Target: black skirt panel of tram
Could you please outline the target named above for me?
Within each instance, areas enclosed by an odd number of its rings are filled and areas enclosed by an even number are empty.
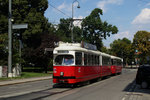
[[[76,79],[76,77],[72,76],[67,76],[69,77],[63,76],[53,76],[54,79]]]

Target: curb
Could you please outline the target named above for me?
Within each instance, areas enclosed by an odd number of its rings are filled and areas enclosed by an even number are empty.
[[[52,79],[52,76],[48,76],[50,77],[44,77],[32,78],[22,79],[9,81],[4,81],[0,82],[0,86],[4,86],[11,85],[24,83],[31,82],[39,81],[43,80],[47,80]]]

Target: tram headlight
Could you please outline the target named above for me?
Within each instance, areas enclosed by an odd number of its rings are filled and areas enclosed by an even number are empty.
[[[64,74],[64,72],[60,72],[60,76],[63,76]]]

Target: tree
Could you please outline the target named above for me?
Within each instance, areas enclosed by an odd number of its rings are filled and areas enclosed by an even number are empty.
[[[56,32],[59,37],[61,37],[62,41],[67,42],[71,42],[71,30],[70,26],[71,18],[66,19],[62,18],[61,20],[60,18],[60,25],[59,23],[58,28],[57,32]]]
[[[109,38],[111,34],[116,34],[118,31],[117,27],[107,23],[106,21],[103,22],[100,17],[102,14],[103,16],[103,13],[101,9],[97,8],[95,8],[91,13],[91,14],[84,19],[82,23],[83,33],[83,40],[92,44],[95,44],[98,48],[100,51],[103,46],[102,39],[106,39],[108,35]]]
[[[55,46],[54,47],[54,42],[58,42],[59,40],[59,38],[55,35],[47,33],[45,33],[40,36],[41,38],[41,42],[40,46],[35,49],[30,48],[26,49],[25,50],[26,53],[24,54],[24,58],[26,62],[26,64],[30,65],[28,64],[31,63],[35,65],[33,66],[40,67],[47,73],[47,69],[48,65],[51,66],[52,66],[52,62],[50,62],[53,58],[53,52],[48,52],[47,54],[43,53],[45,52],[45,48],[54,48]],[[43,71],[42,69],[41,71]]]
[[[1,54],[0,59],[0,65],[7,65],[8,52],[7,48],[8,50],[8,45],[7,47],[8,41],[7,43],[8,39],[7,33],[8,29],[8,16],[7,18],[8,14],[8,0],[3,1],[5,0],[0,0],[0,56]]]
[[[49,23],[47,19],[44,17],[44,13],[45,11],[48,7],[48,1],[46,0],[13,0],[12,3],[12,19],[15,20],[11,23],[16,24],[28,23],[28,29],[14,30],[13,29],[13,55],[14,59],[13,60],[13,64],[18,63],[19,56],[18,53],[18,48],[16,47],[19,47],[18,38],[15,38],[15,34],[14,33],[19,33],[21,37],[20,37],[23,42],[24,46],[22,54],[25,55],[29,53],[25,51],[28,51],[29,49],[32,51],[34,51],[41,46],[42,40],[42,34],[49,33],[53,33],[55,30],[51,23]],[[9,37],[7,36],[8,24],[8,0],[0,0],[0,33],[2,40],[2,42],[0,42],[0,50],[3,50],[2,54],[4,55],[0,57],[0,62],[3,62],[5,59],[6,63],[8,61],[6,60],[8,56],[5,56],[7,53],[7,49],[2,49],[7,47],[7,45],[6,43],[4,47],[4,43],[7,41],[9,41],[4,37]],[[26,57],[31,59],[26,60],[28,59],[24,58],[26,63],[32,62],[32,57],[35,58],[32,56]],[[1,58],[1,57],[5,57],[6,58]],[[35,61],[33,62],[34,64],[35,62]],[[43,61],[42,63],[44,63]],[[5,53],[6,51],[6,54]]]
[[[7,46],[8,42],[7,41],[8,39],[7,34],[0,34],[0,56],[1,54],[0,59],[0,64],[3,65],[7,65],[8,49]]]
[[[72,19],[70,18],[66,19],[62,18],[61,20],[60,18],[60,24],[58,25],[58,29],[56,33],[57,35],[57,36],[61,37],[61,40],[65,42],[71,42],[71,23]],[[76,27],[73,27],[73,31],[74,39],[75,42],[81,42],[82,41],[81,37],[82,33],[82,31],[78,26],[74,26]]]
[[[111,52],[112,55],[117,56],[123,58],[124,62],[124,64],[131,64],[134,58],[134,49],[133,49],[131,41],[126,38],[121,39],[115,40],[114,39],[113,43],[110,44]]]
[[[150,32],[144,31],[138,31],[134,36],[133,42],[134,48],[137,52],[138,55],[140,59],[140,63],[142,64],[145,63],[149,63],[149,60],[148,62],[150,55]]]

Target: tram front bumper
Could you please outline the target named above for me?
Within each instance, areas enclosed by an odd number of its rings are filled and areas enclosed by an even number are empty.
[[[73,83],[76,83],[76,77],[74,76],[65,77],[63,76],[53,76],[53,82],[56,83],[71,83],[69,84]]]

